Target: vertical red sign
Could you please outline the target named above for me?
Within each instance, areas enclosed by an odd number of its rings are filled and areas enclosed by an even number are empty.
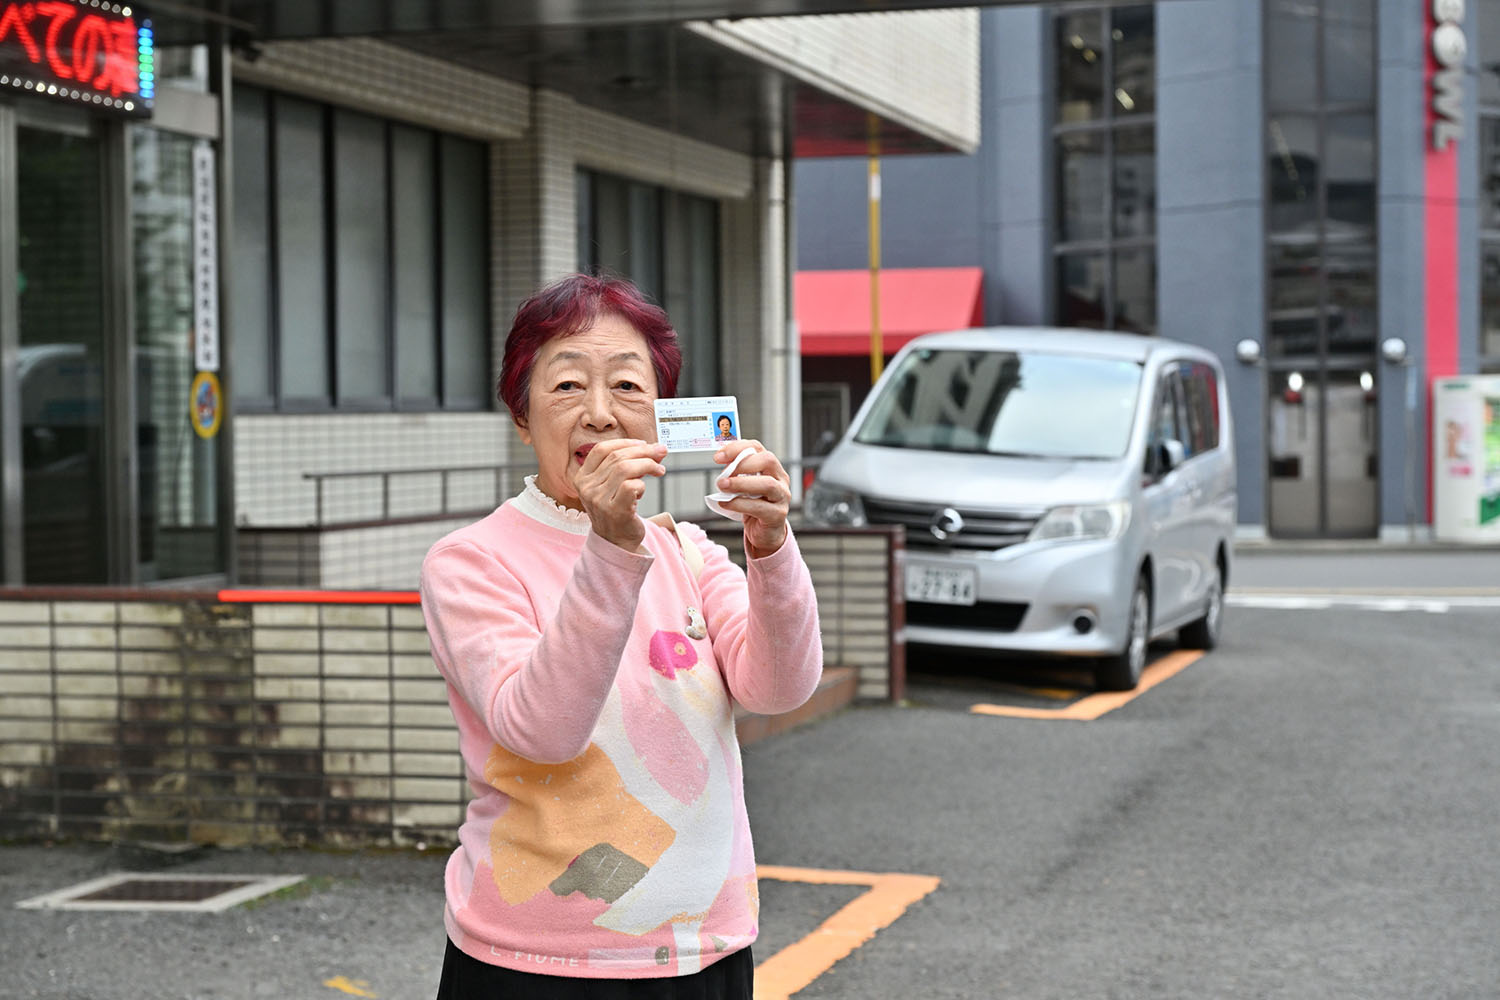
[[[1467,48],[1462,28],[1464,0],[1429,0],[1425,53],[1426,107],[1425,197],[1424,202],[1425,260],[1425,355],[1429,388],[1433,379],[1458,374],[1459,316],[1459,266],[1458,145],[1463,137],[1463,66]],[[1432,471],[1428,466],[1428,508],[1431,512]],[[1431,419],[1429,390],[1428,427]]]

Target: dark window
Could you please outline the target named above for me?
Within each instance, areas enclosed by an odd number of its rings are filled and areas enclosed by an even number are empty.
[[[1154,7],[1135,6],[1061,12],[1053,20],[1056,57],[1054,142],[1056,315],[1060,325],[1156,333],[1156,76]]]
[[[718,204],[713,200],[585,169],[577,175],[578,259],[582,268],[612,272],[629,278],[668,312],[682,344],[684,363],[677,389],[679,395],[711,395],[721,391],[719,319],[719,237]]]
[[[1274,358],[1320,359],[1332,355],[1371,356],[1378,342],[1375,260],[1377,160],[1374,107],[1374,0],[1270,0],[1266,8],[1267,196],[1268,353]]]
[[[1187,435],[1185,443],[1189,455],[1196,455],[1216,448],[1219,443],[1218,385],[1215,373],[1210,366],[1194,363],[1183,366],[1181,377],[1185,405],[1184,410],[1187,422]]]
[[[482,144],[255,88],[240,87],[234,103],[235,280],[232,284],[233,391],[238,405],[249,411],[484,409],[489,398],[486,153]]]

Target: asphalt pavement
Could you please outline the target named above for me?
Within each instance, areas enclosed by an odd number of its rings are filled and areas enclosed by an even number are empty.
[[[1010,698],[1067,700],[1070,672],[1015,664],[954,668],[951,658],[914,651],[910,704],[859,707],[745,749],[746,790],[760,862],[808,871],[935,875],[941,882],[845,958],[815,975],[796,997],[1076,998],[1492,998],[1500,995],[1500,853],[1493,848],[1500,812],[1494,779],[1500,755],[1500,609],[1460,605],[1230,607],[1225,644],[1140,697],[1088,723],[976,716],[968,706]],[[208,873],[293,872],[311,877],[302,887],[213,916],[16,910],[12,903],[115,869],[121,857],[105,845],[0,846],[0,998],[431,997],[441,957],[441,852],[207,851],[171,870]],[[1384,587],[1500,594],[1500,555],[1406,552],[1241,553],[1230,593],[1362,593]],[[813,934],[822,922],[867,892],[861,884],[824,885],[764,878],[760,962]]]

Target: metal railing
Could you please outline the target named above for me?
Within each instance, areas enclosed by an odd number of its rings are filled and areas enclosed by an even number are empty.
[[[302,479],[314,485],[314,519],[311,526],[320,528],[393,520],[436,520],[492,508],[520,492],[524,478],[537,470],[534,462],[395,468],[302,473]],[[712,463],[697,463],[689,465],[668,465],[666,477],[650,480],[642,506],[697,518],[704,509],[700,497],[716,490],[715,481],[725,467]],[[800,498],[800,488],[823,460],[812,457],[783,463],[793,480],[794,498]],[[355,511],[341,515],[329,513],[330,501],[336,500]],[[339,483],[359,487],[353,496],[335,497]],[[480,500],[474,483],[483,478],[493,483]],[[393,496],[403,497],[402,484],[415,483],[415,489],[407,489],[399,510],[393,506]],[[471,481],[455,489],[455,477],[468,477]],[[412,503],[413,494],[432,498]],[[462,504],[455,504],[455,495],[464,498]]]

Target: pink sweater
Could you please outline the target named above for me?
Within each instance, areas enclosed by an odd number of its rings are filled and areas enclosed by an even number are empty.
[[[686,975],[750,944],[757,935],[758,892],[731,701],[765,714],[789,711],[807,700],[822,674],[819,628],[812,582],[794,539],[742,571],[695,526],[687,525],[706,563],[695,581],[673,533],[648,522],[645,555],[627,552],[591,533],[586,516],[557,507],[528,480],[528,489],[487,517],[439,540],[422,563],[421,594],[434,660],[447,682],[472,798],[446,871],[446,930],[454,944],[477,959],[508,968],[573,977],[632,978]]]

